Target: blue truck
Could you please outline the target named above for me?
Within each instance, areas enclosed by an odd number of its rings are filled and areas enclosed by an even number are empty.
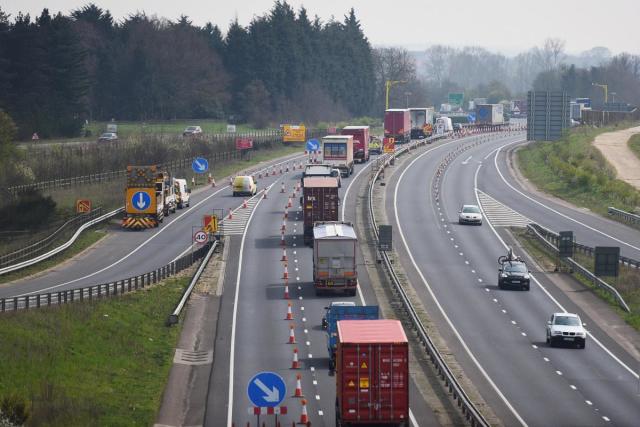
[[[337,329],[337,322],[341,320],[375,320],[379,319],[379,306],[358,306],[353,302],[343,302],[337,301],[332,303],[327,307],[325,307],[325,314],[322,320],[322,328],[327,332],[327,348],[330,360],[330,369],[333,370],[335,366],[335,359],[338,336]]]

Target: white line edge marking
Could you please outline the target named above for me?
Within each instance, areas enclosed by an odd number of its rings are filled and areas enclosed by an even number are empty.
[[[552,212],[566,219],[582,226],[588,229],[611,239],[626,246],[640,251],[640,247],[635,246],[631,244],[618,239],[606,233],[592,227],[566,215],[525,194],[511,185],[505,178],[498,166],[497,159],[503,147],[522,141],[521,139],[502,146],[497,149],[494,158],[494,164],[498,173],[505,184],[518,194]]]
[[[232,325],[230,348],[229,383],[228,392],[229,396],[227,422],[227,427],[232,427],[233,403],[233,391],[235,346],[236,324],[240,281],[242,270],[243,251],[248,229],[251,221],[257,209],[263,198],[259,198],[246,223],[243,232],[239,253],[235,292]],[[277,180],[267,188],[269,189],[278,182]]]
[[[142,248],[160,234],[166,230],[175,222],[183,217],[184,215],[191,214],[195,208],[196,208],[224,190],[230,187],[229,185],[225,185],[193,206],[193,208],[183,212],[172,220],[137,247],[126,255],[109,265],[90,274],[59,284],[45,288],[40,289],[30,292],[18,295],[16,297],[24,296],[42,292],[60,287],[70,284],[92,277],[105,271],[121,263]],[[258,172],[280,165],[304,156],[295,156],[290,159],[268,166],[259,170]],[[272,184],[267,188],[271,188]],[[274,183],[278,181],[277,178]]]
[[[362,172],[364,172],[372,163],[369,161],[353,178],[347,187],[345,194],[343,198],[344,200],[342,205],[341,220],[344,222],[345,218],[346,200],[351,187],[355,182]],[[358,283],[357,292],[362,306],[366,305],[366,303],[360,286]],[[414,427],[420,427],[416,420],[413,413],[409,407],[409,415],[411,422]]]
[[[425,155],[433,151],[433,149],[421,154],[412,161],[403,171],[398,181],[395,186],[394,195],[394,214],[401,238],[411,261],[426,288],[436,304],[441,313],[470,358],[474,363],[482,374],[515,417],[523,426],[527,426],[526,423],[500,390],[474,356],[459,332],[450,319],[441,305],[416,262],[410,250],[406,241],[398,215],[397,202],[397,193],[404,175],[411,167],[411,166]],[[480,163],[479,167],[483,166]],[[438,147],[443,147],[444,145]]]
[[[610,356],[619,364],[637,379],[640,379],[640,376],[616,356],[593,335],[588,330],[587,332],[592,340]],[[537,279],[533,274],[529,274],[534,281],[550,299],[559,308],[564,312],[568,312],[550,293]],[[482,165],[479,165],[474,176],[474,188],[477,202],[484,215],[484,212],[480,203],[478,195],[478,191],[477,180],[479,171]],[[508,249],[508,246],[494,228],[490,221],[487,222],[493,232],[505,249]],[[494,163],[497,169],[497,157],[504,146],[498,149],[495,154]],[[580,223],[550,208],[547,208],[575,222]],[[510,185],[508,185],[517,192],[526,197],[529,198],[529,197],[521,193]],[[534,200],[538,204],[542,204]],[[504,145],[509,145],[516,142]],[[503,175],[498,170],[501,176]]]

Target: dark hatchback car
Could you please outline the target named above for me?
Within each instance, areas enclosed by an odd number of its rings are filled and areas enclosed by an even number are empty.
[[[500,257],[498,261],[500,265],[498,273],[498,285],[500,289],[513,288],[529,291],[530,289],[530,273],[526,265],[522,259],[515,257],[511,253],[511,255]]]

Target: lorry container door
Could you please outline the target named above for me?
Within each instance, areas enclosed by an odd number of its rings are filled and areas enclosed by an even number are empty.
[[[407,425],[409,409],[409,391],[408,344],[399,320],[346,320],[338,322],[339,338],[337,357],[337,400],[336,417],[343,425],[366,425],[384,423],[395,425]],[[345,335],[358,335],[353,339],[345,338]],[[345,329],[352,331],[345,334]]]

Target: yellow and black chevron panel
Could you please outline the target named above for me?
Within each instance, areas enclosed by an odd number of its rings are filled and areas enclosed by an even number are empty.
[[[141,229],[153,228],[157,226],[158,223],[155,219],[147,217],[127,217],[122,220],[122,227],[128,229],[136,230]]]

